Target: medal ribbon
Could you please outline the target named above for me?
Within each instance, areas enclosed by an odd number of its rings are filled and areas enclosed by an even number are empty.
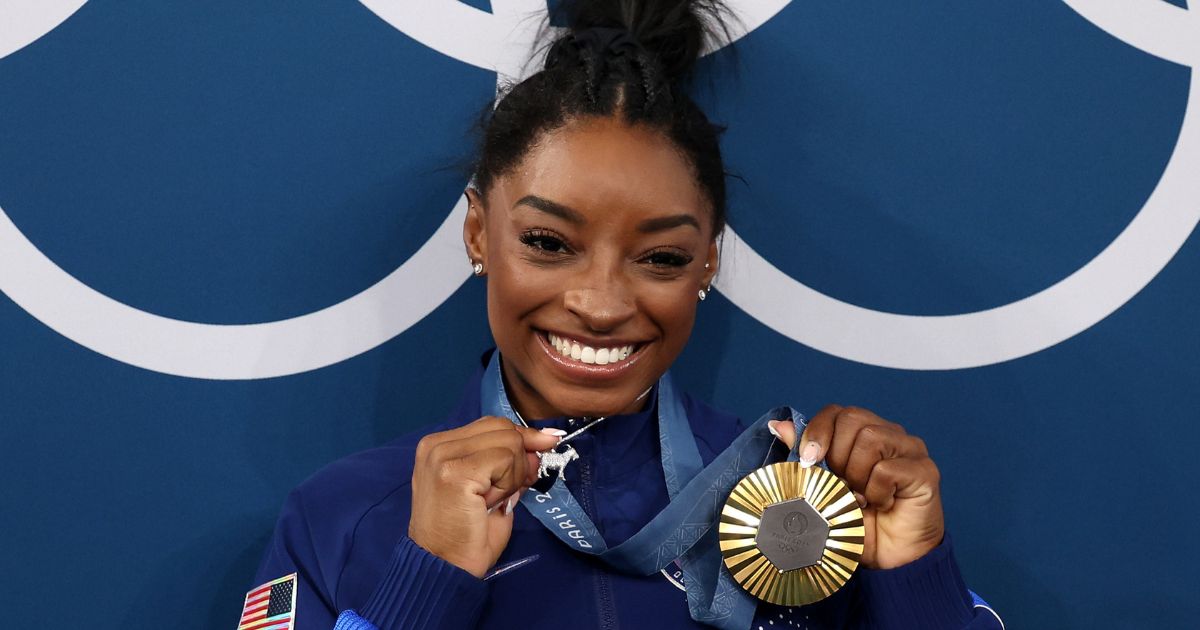
[[[679,558],[683,570],[690,615],[695,621],[730,630],[744,630],[751,625],[757,601],[734,582],[723,562],[719,548],[716,525],[722,507],[734,485],[752,471],[767,464],[774,438],[765,425],[769,420],[791,418],[801,430],[807,424],[803,416],[789,407],[773,408],[742,433],[705,468],[680,399],[667,373],[658,382],[658,415],[661,457],[670,503],[631,538],[610,548],[560,477],[546,493],[529,490],[519,499],[529,512],[562,541],[578,551],[595,556],[609,566],[625,573],[652,575]],[[494,352],[481,383],[481,402],[484,415],[504,416],[520,424],[506,394],[500,369],[499,352]]]

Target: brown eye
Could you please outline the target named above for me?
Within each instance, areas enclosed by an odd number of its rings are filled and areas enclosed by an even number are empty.
[[[538,230],[530,230],[521,234],[520,241],[525,245],[541,253],[552,254],[563,254],[571,252],[565,242],[553,233],[540,229]]]
[[[679,252],[669,251],[657,251],[652,252],[643,259],[648,263],[656,267],[669,268],[677,268],[685,266],[693,260],[691,256]]]

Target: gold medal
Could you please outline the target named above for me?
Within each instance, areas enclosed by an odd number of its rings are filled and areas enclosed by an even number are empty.
[[[834,593],[850,579],[861,558],[865,533],[862,513],[852,493],[841,479],[821,467],[803,468],[799,462],[781,462],[763,467],[749,474],[734,487],[722,511],[718,530],[721,550],[726,566],[736,582],[752,595],[764,601],[783,606],[800,606],[821,600]]]

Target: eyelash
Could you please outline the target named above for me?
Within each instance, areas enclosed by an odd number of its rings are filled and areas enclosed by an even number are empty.
[[[523,232],[520,236],[520,241],[538,255],[547,256],[559,256],[570,253],[570,249],[565,240],[552,231],[540,228],[535,228]],[[547,243],[554,247],[546,247]]]
[[[688,265],[693,260],[692,256],[678,250],[668,249],[656,249],[643,256],[642,260],[649,262],[653,266],[666,270],[682,268]],[[653,260],[656,258],[660,259],[656,262]]]
[[[522,232],[519,237],[520,242],[528,248],[534,255],[546,258],[556,259],[573,253],[572,249],[565,239],[555,232],[544,228],[534,228]],[[655,273],[664,274],[670,274],[692,263],[693,257],[685,252],[672,248],[657,248],[643,255],[639,260],[648,264],[652,267]]]

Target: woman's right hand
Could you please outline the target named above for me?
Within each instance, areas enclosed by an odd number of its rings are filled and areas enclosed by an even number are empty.
[[[512,527],[512,512],[520,496],[536,479],[539,462],[536,453],[554,447],[559,437],[514,424],[508,419],[488,416],[456,429],[427,435],[418,443],[412,479],[412,508],[408,534],[413,543],[480,578],[494,565],[508,543]]]

